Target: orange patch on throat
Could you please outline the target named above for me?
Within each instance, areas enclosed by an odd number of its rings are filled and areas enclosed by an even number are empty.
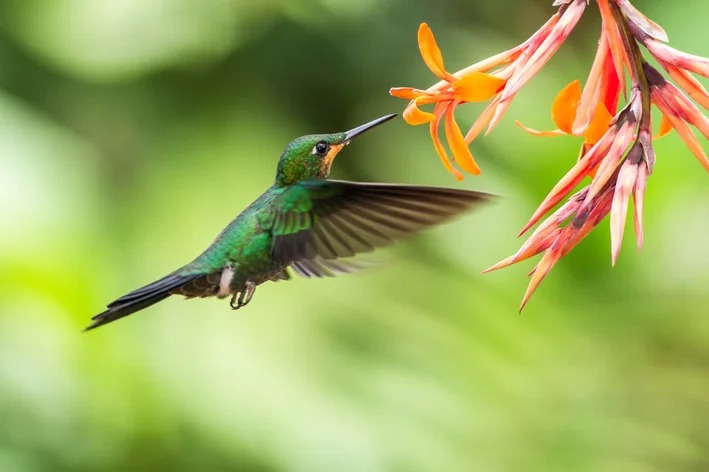
[[[326,156],[322,157],[323,166],[323,170],[328,171],[332,165],[334,159],[344,146],[344,144],[334,144],[330,146],[330,149]]]

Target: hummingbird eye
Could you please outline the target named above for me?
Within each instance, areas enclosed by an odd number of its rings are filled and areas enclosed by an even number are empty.
[[[318,142],[313,149],[313,153],[322,156],[326,156],[330,149],[330,145],[325,142]]]

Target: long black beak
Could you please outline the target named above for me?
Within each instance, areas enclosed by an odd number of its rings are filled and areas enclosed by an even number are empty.
[[[345,138],[343,141],[344,144],[348,144],[352,139],[358,136],[366,131],[375,127],[392,119],[398,115],[396,114],[391,114],[379,118],[350,130],[345,133]]]

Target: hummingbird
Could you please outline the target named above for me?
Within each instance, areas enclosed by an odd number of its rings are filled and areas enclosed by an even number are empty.
[[[106,310],[95,316],[85,331],[94,329],[149,307],[171,296],[231,298],[230,307],[235,310],[244,307],[252,300],[257,286],[268,281],[289,280],[289,270],[303,277],[322,277],[351,272],[361,267],[351,257],[392,243],[406,236],[441,223],[469,208],[490,200],[491,194],[449,188],[328,180],[333,160],[353,139],[396,116],[389,114],[345,132],[302,136],[288,144],[279,159],[274,183],[230,223],[223,230],[206,250],[191,262],[161,278],[129,293],[108,304]]]

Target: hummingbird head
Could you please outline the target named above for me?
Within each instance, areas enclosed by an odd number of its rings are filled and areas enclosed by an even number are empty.
[[[339,152],[353,139],[366,131],[395,117],[396,113],[382,117],[348,131],[330,134],[308,135],[297,138],[286,147],[279,160],[275,185],[282,186],[292,185],[300,181],[322,179],[328,178],[333,161]]]

